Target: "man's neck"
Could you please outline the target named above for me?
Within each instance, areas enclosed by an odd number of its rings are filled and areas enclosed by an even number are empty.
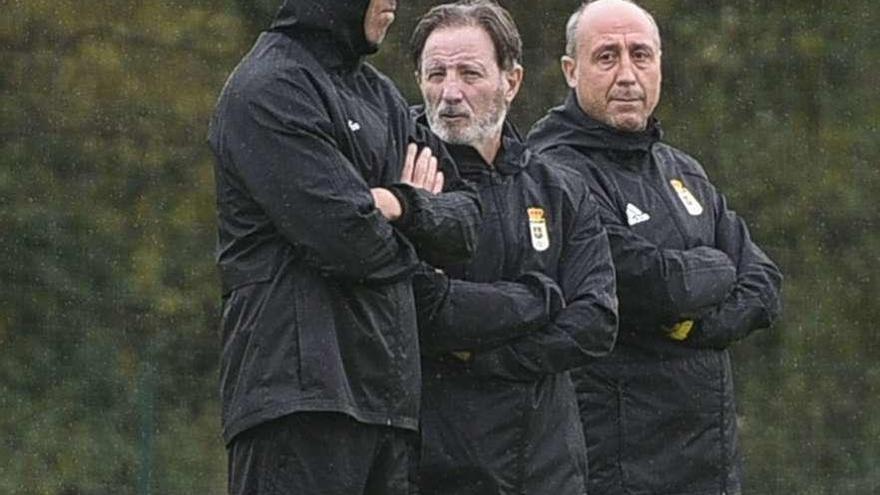
[[[501,135],[500,133],[485,142],[476,144],[473,146],[488,165],[492,167],[499,151],[501,147]]]

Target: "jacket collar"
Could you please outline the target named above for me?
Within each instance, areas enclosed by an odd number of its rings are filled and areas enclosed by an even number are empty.
[[[285,0],[270,26],[271,30],[282,32],[297,40],[307,49],[328,69],[349,68],[356,67],[365,55],[375,53],[379,47],[365,40],[364,21],[369,0]]]
[[[658,120],[651,116],[646,130],[637,132],[620,131],[594,119],[583,112],[578,103],[574,91],[571,91],[562,106],[553,109],[537,123],[529,136],[529,140],[539,151],[551,147],[563,145],[581,148],[588,148],[621,151],[649,151],[653,145],[662,139],[662,131]]]
[[[491,166],[487,163],[476,149],[468,145],[447,144],[446,146],[463,176],[489,174],[494,170],[502,175],[515,175],[523,171],[527,167],[529,151],[522,142],[508,135],[503,135],[501,147]]]

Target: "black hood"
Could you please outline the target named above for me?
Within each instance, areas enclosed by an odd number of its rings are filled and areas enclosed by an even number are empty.
[[[367,41],[364,32],[364,22],[369,0],[285,0],[271,25],[272,30],[282,31],[297,39],[309,48],[315,49],[319,57],[344,65],[355,65],[363,56],[374,53],[378,50],[378,46]]]
[[[622,151],[649,151],[652,146],[662,138],[662,132],[658,121],[651,116],[646,130],[638,132],[626,132],[615,129],[590,117],[580,108],[573,90],[567,97],[563,105],[552,109],[549,113],[535,124],[528,136],[528,142],[537,152],[558,146],[570,146],[576,148],[586,148]]]

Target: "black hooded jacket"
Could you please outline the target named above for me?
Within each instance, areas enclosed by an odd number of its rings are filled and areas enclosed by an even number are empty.
[[[411,276],[422,258],[441,264],[468,258],[474,249],[480,210],[476,193],[466,188],[448,162],[444,162],[448,183],[460,191],[435,195],[398,183],[408,141],[425,142],[409,117],[408,108],[393,84],[361,58],[376,49],[364,40],[363,23],[368,1],[290,1],[284,3],[269,32],[264,31],[227,81],[218,102],[208,138],[216,157],[215,171],[219,233],[217,257],[223,290],[221,381],[223,431],[227,443],[239,432],[265,421],[298,411],[329,411],[345,413],[364,422],[416,429],[420,387],[419,354]],[[376,210],[369,188],[390,188],[402,202],[404,215],[392,225]]]
[[[728,345],[771,323],[779,316],[781,275],[777,267],[751,239],[745,224],[728,206],[724,196],[714,188],[700,164],[681,151],[661,142],[660,128],[654,121],[645,132],[629,133],[617,131],[585,115],[572,92],[563,106],[551,110],[531,131],[528,143],[553,160],[579,170],[587,179],[609,237],[617,275],[620,304],[620,329],[617,347],[605,361],[573,371],[590,458],[590,492],[605,494],[661,494],[694,495],[740,492],[733,390]],[[684,340],[672,339],[669,329],[685,319],[696,323]]]
[[[617,271],[621,313],[620,341],[651,355],[687,355],[687,346],[722,348],[758,329],[768,327],[780,313],[781,274],[773,262],[752,242],[746,225],[727,205],[726,199],[712,185],[700,164],[685,153],[661,142],[661,133],[656,121],[642,133],[618,132],[590,118],[581,111],[571,94],[563,107],[556,108],[536,124],[529,136],[529,144],[583,173],[600,208],[603,222],[608,232]],[[693,319],[699,322],[683,346],[666,336],[668,328],[684,319]]]
[[[423,355],[422,447],[420,473],[422,494],[534,494],[583,495],[585,479],[585,452],[573,388],[566,370],[586,364],[608,353],[614,345],[617,324],[614,273],[606,237],[582,177],[575,170],[553,166],[527,149],[508,125],[498,157],[490,167],[471,146],[449,146],[463,176],[479,187],[484,211],[477,250],[471,262],[445,267],[444,272],[421,271],[415,277]],[[468,351],[466,362],[452,355],[450,351]],[[442,297],[423,297],[440,286]]]

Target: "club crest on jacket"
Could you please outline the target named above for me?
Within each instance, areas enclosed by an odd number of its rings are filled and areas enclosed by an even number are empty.
[[[547,250],[550,244],[545,212],[543,208],[537,207],[532,207],[527,210],[529,218],[530,232],[531,242],[534,249],[539,252]]]
[[[691,216],[700,216],[703,212],[703,208],[702,206],[695,197],[684,185],[682,181],[673,178],[670,183],[688,212]]]

